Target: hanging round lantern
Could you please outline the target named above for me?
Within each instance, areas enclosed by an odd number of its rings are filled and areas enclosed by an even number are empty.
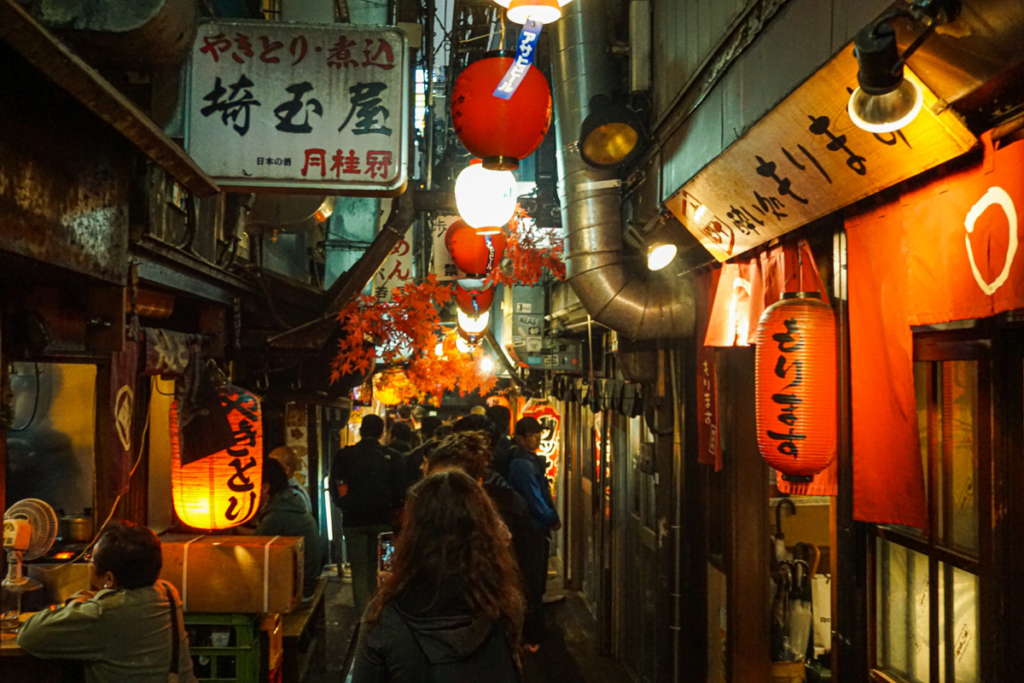
[[[473,159],[466,168],[461,171],[456,181],[454,193],[460,217],[480,234],[496,234],[501,232],[500,227],[508,223],[514,215],[517,203],[517,186],[515,176],[509,171],[495,171],[484,168],[480,159]]]
[[[183,462],[178,404],[175,400],[170,407],[171,483],[173,505],[177,515],[187,526],[208,530],[225,529],[240,525],[251,519],[258,511],[262,485],[262,465],[263,455],[261,410],[257,397],[241,388],[225,384],[218,391],[220,402],[227,416],[234,441],[233,446],[190,462]]]
[[[489,235],[480,235],[471,227],[460,219],[449,226],[445,238],[445,245],[457,267],[471,277],[485,278],[500,261],[504,254],[506,243],[505,234]]]
[[[373,375],[373,397],[380,403],[386,406],[400,405],[416,395],[415,389],[404,372],[400,370],[391,370]]]
[[[572,0],[496,0],[497,4],[508,9],[507,15],[509,20],[516,23],[523,24],[531,18],[543,24],[550,24],[561,18],[562,14],[561,8],[568,4]]]
[[[519,162],[532,154],[541,144],[550,127],[552,111],[551,90],[543,74],[532,65],[510,100],[494,97],[493,93],[514,61],[511,52],[492,53],[469,66],[461,72],[453,88],[451,103],[451,113],[454,129],[460,141],[473,156],[480,158],[485,169],[510,171],[518,168]]]
[[[485,310],[481,313],[477,315],[470,315],[460,310],[457,313],[458,328],[472,336],[476,336],[484,334],[489,324],[489,310]]]
[[[473,289],[465,289],[461,285],[454,288],[454,297],[456,304],[461,312],[471,316],[478,316],[482,312],[489,311],[493,303],[495,295],[495,289],[492,287],[485,290]]]
[[[833,311],[816,292],[791,292],[782,294],[782,299],[765,310],[760,319],[756,336],[756,354],[755,379],[757,436],[761,453],[770,466],[779,471],[787,481],[806,482],[831,464],[837,452],[837,422],[836,333]]]

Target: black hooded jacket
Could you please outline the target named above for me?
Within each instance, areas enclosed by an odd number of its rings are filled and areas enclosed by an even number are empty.
[[[411,587],[400,597],[386,605],[378,622],[372,626],[362,625],[353,670],[352,683],[521,683],[520,674],[502,628],[472,608],[457,576],[443,580],[439,588],[431,581],[422,581]]]

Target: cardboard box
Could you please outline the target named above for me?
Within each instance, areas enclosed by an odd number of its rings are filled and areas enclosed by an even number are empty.
[[[289,613],[298,607],[302,600],[303,582],[303,539],[299,537],[209,536],[167,535],[161,538],[163,546],[163,566],[160,577],[177,586],[186,612],[209,613]]]

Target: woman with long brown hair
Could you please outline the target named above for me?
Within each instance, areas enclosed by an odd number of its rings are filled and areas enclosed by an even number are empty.
[[[507,544],[497,512],[478,483],[461,471],[453,470],[430,475],[409,492],[403,529],[397,540],[392,570],[365,612],[353,672],[353,683],[426,683],[434,680],[449,683],[514,683],[520,681],[518,654],[525,606],[517,565]]]

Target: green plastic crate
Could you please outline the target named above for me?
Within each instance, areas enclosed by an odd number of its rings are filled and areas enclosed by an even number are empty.
[[[212,682],[258,683],[260,670],[260,643],[257,616],[247,614],[203,614],[187,613],[184,620],[189,639],[194,672],[198,680]]]

